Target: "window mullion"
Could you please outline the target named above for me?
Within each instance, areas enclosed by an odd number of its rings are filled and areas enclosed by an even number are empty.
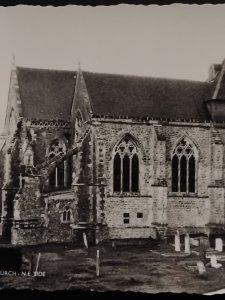
[[[180,178],[181,180],[180,173],[180,164],[181,156],[178,156],[178,192],[180,192]]]
[[[129,168],[130,168],[129,172],[130,170],[129,175],[129,192],[133,191],[132,190],[132,158],[133,157],[129,156]]]
[[[120,191],[122,194],[123,190],[123,157],[121,154],[120,158],[121,164],[121,175],[120,180],[121,178],[120,187]]]
[[[189,192],[189,157],[186,157],[187,161],[187,168],[186,173],[187,171],[186,176],[187,174],[186,179],[186,190],[188,194]]]
[[[194,191],[196,194],[197,182],[197,162],[195,159],[194,169],[195,167],[195,182]]]
[[[58,184],[58,169],[56,166],[55,171],[55,185],[57,188]]]

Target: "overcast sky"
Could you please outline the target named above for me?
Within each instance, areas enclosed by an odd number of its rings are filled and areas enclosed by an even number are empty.
[[[1,105],[0,116],[0,130],[2,130],[4,122],[12,58],[15,55],[17,65],[30,67],[60,69],[76,70],[80,60],[82,69],[97,72],[116,73],[175,78],[199,80],[203,81],[207,79],[209,66],[213,63],[221,63],[225,56],[225,4],[219,5],[190,5],[175,4],[168,6],[145,6],[123,5],[104,7],[93,7],[69,6],[63,7],[34,7],[30,6],[0,7],[0,101]]]

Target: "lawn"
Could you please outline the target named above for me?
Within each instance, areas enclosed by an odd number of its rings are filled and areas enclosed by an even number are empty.
[[[208,266],[206,268],[207,273],[206,276],[200,276],[196,268],[190,269],[186,265],[195,265],[199,259],[198,255],[194,254],[184,257],[179,256],[175,254],[172,246],[159,244],[160,245],[136,246],[123,246],[99,245],[99,247],[93,246],[88,249],[84,247],[77,248],[73,245],[51,245],[27,247],[23,250],[26,258],[30,258],[33,253],[35,260],[39,252],[41,253],[38,270],[45,273],[45,277],[25,276],[0,276],[0,288],[6,288],[33,289],[50,291],[67,289],[72,290],[76,289],[100,291],[112,291],[116,290],[125,291],[130,291],[150,293],[166,292],[183,293],[181,292],[201,294],[225,287],[225,262],[222,262],[223,267],[219,269],[214,269]],[[96,277],[96,252],[99,248],[100,256],[100,276]],[[170,253],[175,255],[169,257],[161,256],[159,253]]]

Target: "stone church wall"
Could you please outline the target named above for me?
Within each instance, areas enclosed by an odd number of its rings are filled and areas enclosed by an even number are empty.
[[[52,193],[48,195],[45,199],[45,211],[46,225],[48,233],[46,237],[46,242],[71,242],[73,238],[72,235],[72,229],[70,225],[78,223],[77,212],[77,199],[74,199],[74,192],[73,191],[69,192],[62,192]],[[69,210],[71,214],[70,222],[63,222],[63,212]]]
[[[210,215],[210,202],[209,198],[187,197],[168,197],[167,215],[168,219],[168,226],[172,228],[175,227],[186,227],[184,226],[203,227],[209,223]]]
[[[181,227],[194,228],[193,232],[200,230],[211,223],[224,224],[224,196],[221,190],[222,181],[221,160],[224,165],[223,151],[224,153],[224,146],[220,147],[214,147],[217,143],[213,133],[214,129],[209,123],[191,124],[180,123],[163,125],[162,130],[165,142],[165,148],[152,124],[140,124],[126,120],[122,121],[118,119],[111,122],[104,121],[100,122],[96,122],[94,129],[96,144],[96,154],[97,178],[102,176],[106,178],[106,195],[105,208],[106,222],[110,229],[113,237],[142,237],[142,230],[136,229],[148,226],[163,225],[167,224],[168,228],[174,229]],[[140,192],[138,196],[124,195],[124,197],[116,196],[113,192],[113,174],[112,155],[114,147],[122,138],[125,134],[129,134],[136,140],[139,145],[140,155]],[[198,151],[196,192],[187,196],[176,193],[172,193],[171,180],[171,155],[173,150],[176,145],[183,137],[187,137],[194,145]],[[143,219],[138,224],[134,218],[139,209],[144,211]],[[130,224],[123,224],[123,215],[127,209],[130,219]],[[213,189],[208,189],[216,180],[217,186]],[[157,183],[157,178],[164,180],[163,184]],[[165,173],[163,170],[163,161],[165,161]],[[143,231],[143,237],[146,237],[146,232]],[[215,155],[212,154],[216,151]]]
[[[52,142],[56,139],[62,140],[67,148],[70,146],[70,129],[62,128],[56,128],[52,127],[44,128],[34,128],[30,127],[33,131],[33,135],[35,135],[34,152],[35,153],[34,160],[35,165],[43,163],[47,158],[48,156],[48,150]]]
[[[73,240],[71,224],[76,224],[77,220],[77,202],[74,198],[74,194],[73,191],[69,192],[59,192],[51,193],[40,199],[37,198],[32,192],[27,195],[24,190],[24,194],[16,198],[18,202],[15,206],[15,208],[19,214],[16,216],[18,220],[38,219],[38,225],[31,229],[28,222],[27,228],[24,228],[19,225],[15,224],[12,229],[12,244],[32,245],[41,243],[56,242],[70,242]],[[69,221],[63,221],[63,211],[70,211],[71,216]],[[27,200],[26,194],[29,198],[28,202]]]
[[[147,238],[155,235],[155,228],[168,227],[168,231],[182,230],[192,233],[202,231],[211,223],[224,225],[224,173],[223,169],[224,161],[224,142],[222,136],[222,131],[216,130],[208,124],[186,124],[182,123],[168,124],[156,128],[157,123],[146,123],[126,121],[118,119],[110,122],[99,120],[93,121],[92,130],[81,146],[79,153],[74,158],[74,170],[78,179],[71,192],[63,192],[51,193],[44,197],[44,203],[39,214],[43,217],[44,223],[43,228],[37,231],[33,236],[38,240],[40,235],[42,242],[69,242],[73,240],[72,230],[70,224],[61,222],[61,214],[64,208],[71,209],[74,225],[80,222],[106,225],[108,229],[108,238],[114,239],[121,238]],[[114,148],[127,133],[138,145],[140,173],[139,184],[139,192],[133,194],[129,193],[122,195],[113,192],[113,166],[112,161]],[[196,148],[198,153],[197,164],[197,175],[196,192],[188,195],[172,192],[171,183],[171,154],[176,145],[183,137],[187,137]],[[64,138],[66,131],[43,130],[36,131],[36,144],[40,146],[36,155],[36,159],[45,153],[47,146],[55,137]],[[20,229],[14,229],[13,235],[15,239],[33,242],[29,238],[32,234],[32,229],[26,230]],[[28,210],[29,203],[26,209],[21,210],[22,214]]]

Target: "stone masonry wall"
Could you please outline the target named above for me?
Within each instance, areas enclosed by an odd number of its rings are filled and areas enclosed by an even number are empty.
[[[163,124],[163,128],[164,140],[160,140],[154,128],[153,124],[138,124],[138,122],[122,121],[118,120],[110,122],[96,122],[94,126],[94,132],[96,143],[96,164],[97,168],[96,175],[97,179],[105,176],[106,184],[106,200],[105,206],[106,224],[115,232],[118,238],[120,235],[120,227],[122,237],[127,228],[132,228],[150,226],[154,227],[154,223],[164,224],[168,223],[168,228],[185,227],[194,227],[202,228],[208,224],[213,219],[218,207],[223,210],[220,213],[219,222],[221,223],[224,218],[224,197],[222,192],[218,192],[214,189],[209,193],[208,188],[213,181],[213,174],[216,179],[221,178],[221,166],[221,162],[224,162],[224,141],[223,147],[213,147],[214,141],[212,132],[214,129],[211,125],[206,123],[191,125],[182,123],[170,124]],[[130,134],[137,142],[139,146],[140,160],[140,193],[136,196],[120,197],[113,194],[113,173],[112,156],[115,145],[122,139],[125,134]],[[171,176],[171,155],[174,148],[183,137],[187,137],[195,146],[198,154],[196,167],[197,169],[196,193],[186,196],[184,194],[172,193]],[[137,225],[134,217],[138,210],[145,210],[145,218]],[[127,209],[130,216],[130,225],[123,224],[123,213]],[[131,238],[135,231],[129,229],[125,235]],[[219,148],[217,154],[213,155],[215,149]],[[165,162],[165,170],[162,163]]]
[[[211,186],[208,188],[209,196],[211,201],[210,214],[210,218],[209,223],[216,224],[224,224],[225,211],[224,202],[224,187],[221,187]],[[222,200],[223,198],[223,202]]]
[[[46,206],[45,207],[46,223],[47,231],[46,242],[71,242],[73,237],[72,238],[72,233],[71,224],[78,224],[77,211],[77,201],[74,197],[73,191],[70,192],[62,192],[52,193],[48,195],[45,199]],[[71,220],[68,222],[63,222],[62,215],[64,210],[70,210],[71,214]]]
[[[37,244],[42,242],[44,227],[44,220],[42,216],[44,211],[44,204],[43,199],[40,192],[40,178],[37,176],[27,176],[23,178],[23,189],[19,191],[16,195],[14,199],[14,223],[11,231],[12,235],[11,240],[12,244]],[[34,228],[30,228],[33,219],[37,223]],[[23,226],[28,226],[28,228],[24,228]]]
[[[52,193],[44,197],[42,205],[42,210],[38,212],[35,208],[35,203],[30,203],[34,206],[33,213],[33,217],[41,217],[42,222],[35,228],[19,228],[14,226],[12,230],[12,244],[31,245],[53,242],[72,242],[73,238],[71,224],[76,224],[78,220],[77,217],[77,202],[74,198],[74,194],[72,190],[71,192],[58,192]],[[67,222],[63,222],[62,216],[64,210],[70,210],[71,215],[71,219]],[[23,208],[22,215],[29,217],[29,209],[24,206]],[[29,205],[28,201],[23,205]]]
[[[153,202],[151,197],[108,197],[105,202],[105,210],[106,222],[109,228],[109,238],[120,238],[123,236],[127,238],[132,238],[143,237],[142,234],[146,237],[146,233],[149,237],[149,229],[142,230],[142,228],[150,228],[153,220]],[[129,223],[124,223],[124,219],[129,219]],[[141,218],[138,217],[138,214],[142,214]],[[130,214],[127,218],[125,214]],[[120,232],[122,235],[121,237]]]
[[[168,227],[183,227],[188,226],[199,227],[203,227],[209,223],[210,213],[210,202],[209,198],[181,197],[168,197],[167,206],[168,210],[167,215],[168,213]]]
[[[77,166],[75,176],[78,176],[77,185],[74,185],[74,194],[68,197],[61,192],[52,198],[45,199],[45,215],[48,233],[43,233],[43,238],[47,241],[69,241],[73,238],[69,224],[61,223],[60,218],[60,213],[65,205],[72,209],[75,223],[84,222],[94,222],[108,226],[109,238],[145,238],[153,234],[155,227],[168,224],[168,229],[174,229],[181,227],[203,228],[210,223],[224,224],[224,172],[221,168],[221,164],[224,165],[224,142],[222,137],[219,143],[217,135],[221,136],[222,132],[213,128],[209,124],[189,125],[183,123],[169,124],[164,124],[160,130],[155,128],[155,124],[134,122],[119,119],[111,122],[99,120],[92,122],[92,130],[82,145],[81,150],[74,162]],[[139,157],[139,192],[134,194],[130,193],[119,195],[113,192],[113,152],[114,148],[126,134],[130,135],[138,145]],[[196,192],[191,195],[187,195],[171,192],[171,155],[174,148],[183,137],[187,137],[195,146],[198,154],[196,167],[197,169]],[[46,207],[48,207],[49,217],[46,217]],[[103,191],[98,185],[105,184]]]

